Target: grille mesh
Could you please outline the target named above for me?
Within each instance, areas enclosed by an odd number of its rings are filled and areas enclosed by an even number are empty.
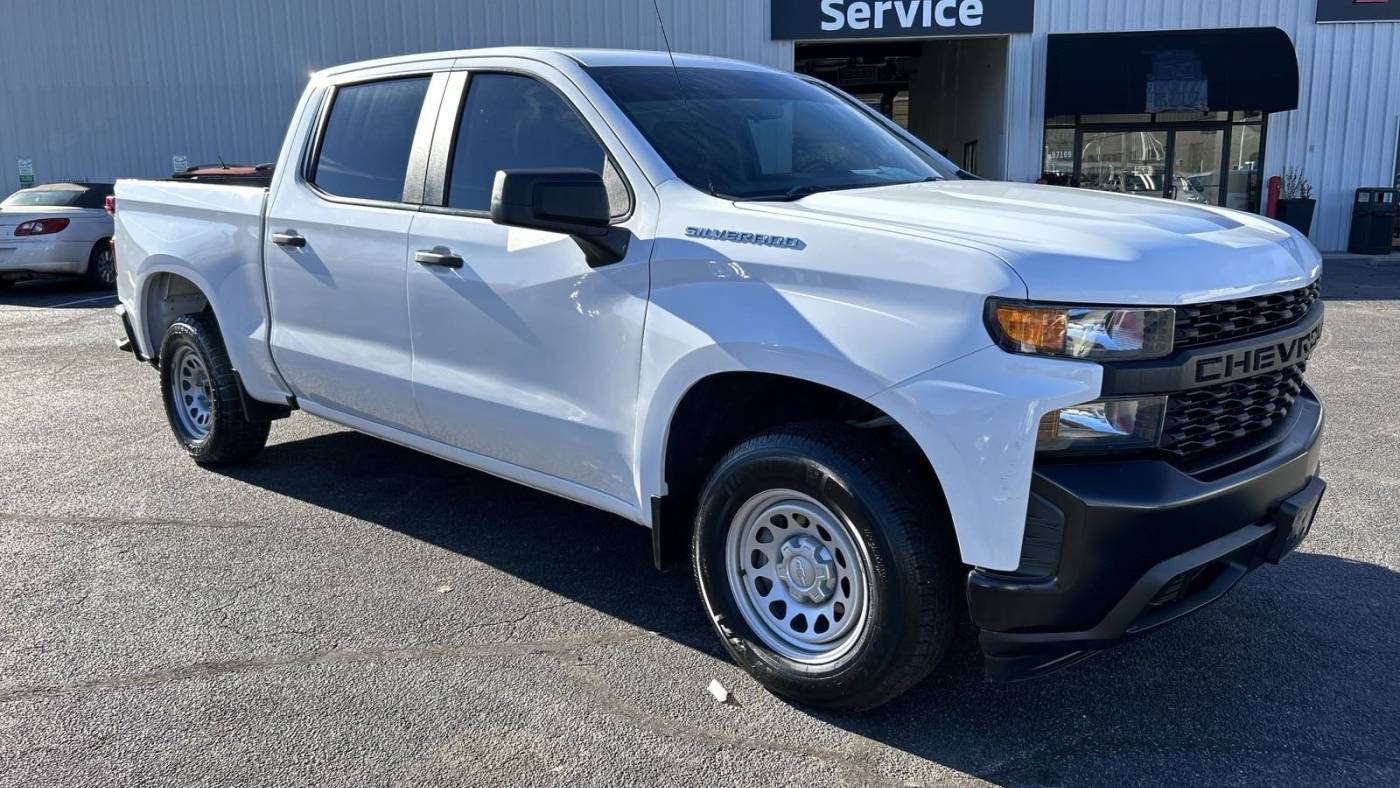
[[[1284,293],[1230,301],[1176,307],[1175,349],[1179,350],[1249,337],[1286,327],[1306,316],[1321,294],[1319,284]]]
[[[1298,365],[1287,369],[1170,396],[1161,446],[1166,450],[1184,456],[1211,449],[1268,429],[1286,417],[1302,391],[1305,365]]]

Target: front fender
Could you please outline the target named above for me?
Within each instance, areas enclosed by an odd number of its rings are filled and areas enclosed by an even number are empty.
[[[1094,363],[1019,356],[992,346],[872,396],[868,400],[904,427],[924,451],[939,478],[948,503],[964,563],[991,570],[1014,571],[1020,564],[1039,423],[1048,412],[1097,399],[1102,389],[1102,367]]]

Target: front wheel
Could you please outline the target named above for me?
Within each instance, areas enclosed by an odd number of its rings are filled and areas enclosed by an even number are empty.
[[[209,313],[179,317],[167,330],[160,352],[160,368],[164,402],[168,420],[177,440],[196,462],[205,465],[231,464],[252,459],[265,447],[270,431],[270,422],[248,419],[238,378],[230,362],[215,320]]]
[[[875,445],[865,433],[838,425],[807,425],[780,429],[754,437],[732,450],[719,464],[702,492],[693,545],[695,570],[702,599],[724,645],[736,662],[772,692],[811,706],[848,711],[871,709],[905,692],[927,676],[942,659],[951,640],[957,613],[957,560],[945,516],[925,480],[886,458],[889,448]]]

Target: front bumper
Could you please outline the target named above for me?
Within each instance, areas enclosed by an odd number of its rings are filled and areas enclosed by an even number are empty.
[[[1323,408],[1311,391],[1305,391],[1286,421],[1265,440],[1208,469],[1184,470],[1165,460],[1040,462],[1034,471],[1026,554],[1043,569],[1034,577],[975,569],[969,574],[967,590],[971,617],[980,630],[989,679],[1003,682],[1033,677],[1073,664],[1106,647],[1156,629],[1218,600],[1249,572],[1267,561],[1279,561],[1280,532],[1289,528],[1298,514],[1291,504],[1305,498],[1315,503],[1325,485],[1318,478]]]

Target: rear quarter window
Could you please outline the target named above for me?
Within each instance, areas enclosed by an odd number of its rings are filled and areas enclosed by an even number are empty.
[[[407,170],[420,115],[431,78],[425,76],[343,86],[337,89],[321,138],[318,156],[310,180],[322,191],[335,196],[389,202],[402,202]]]

